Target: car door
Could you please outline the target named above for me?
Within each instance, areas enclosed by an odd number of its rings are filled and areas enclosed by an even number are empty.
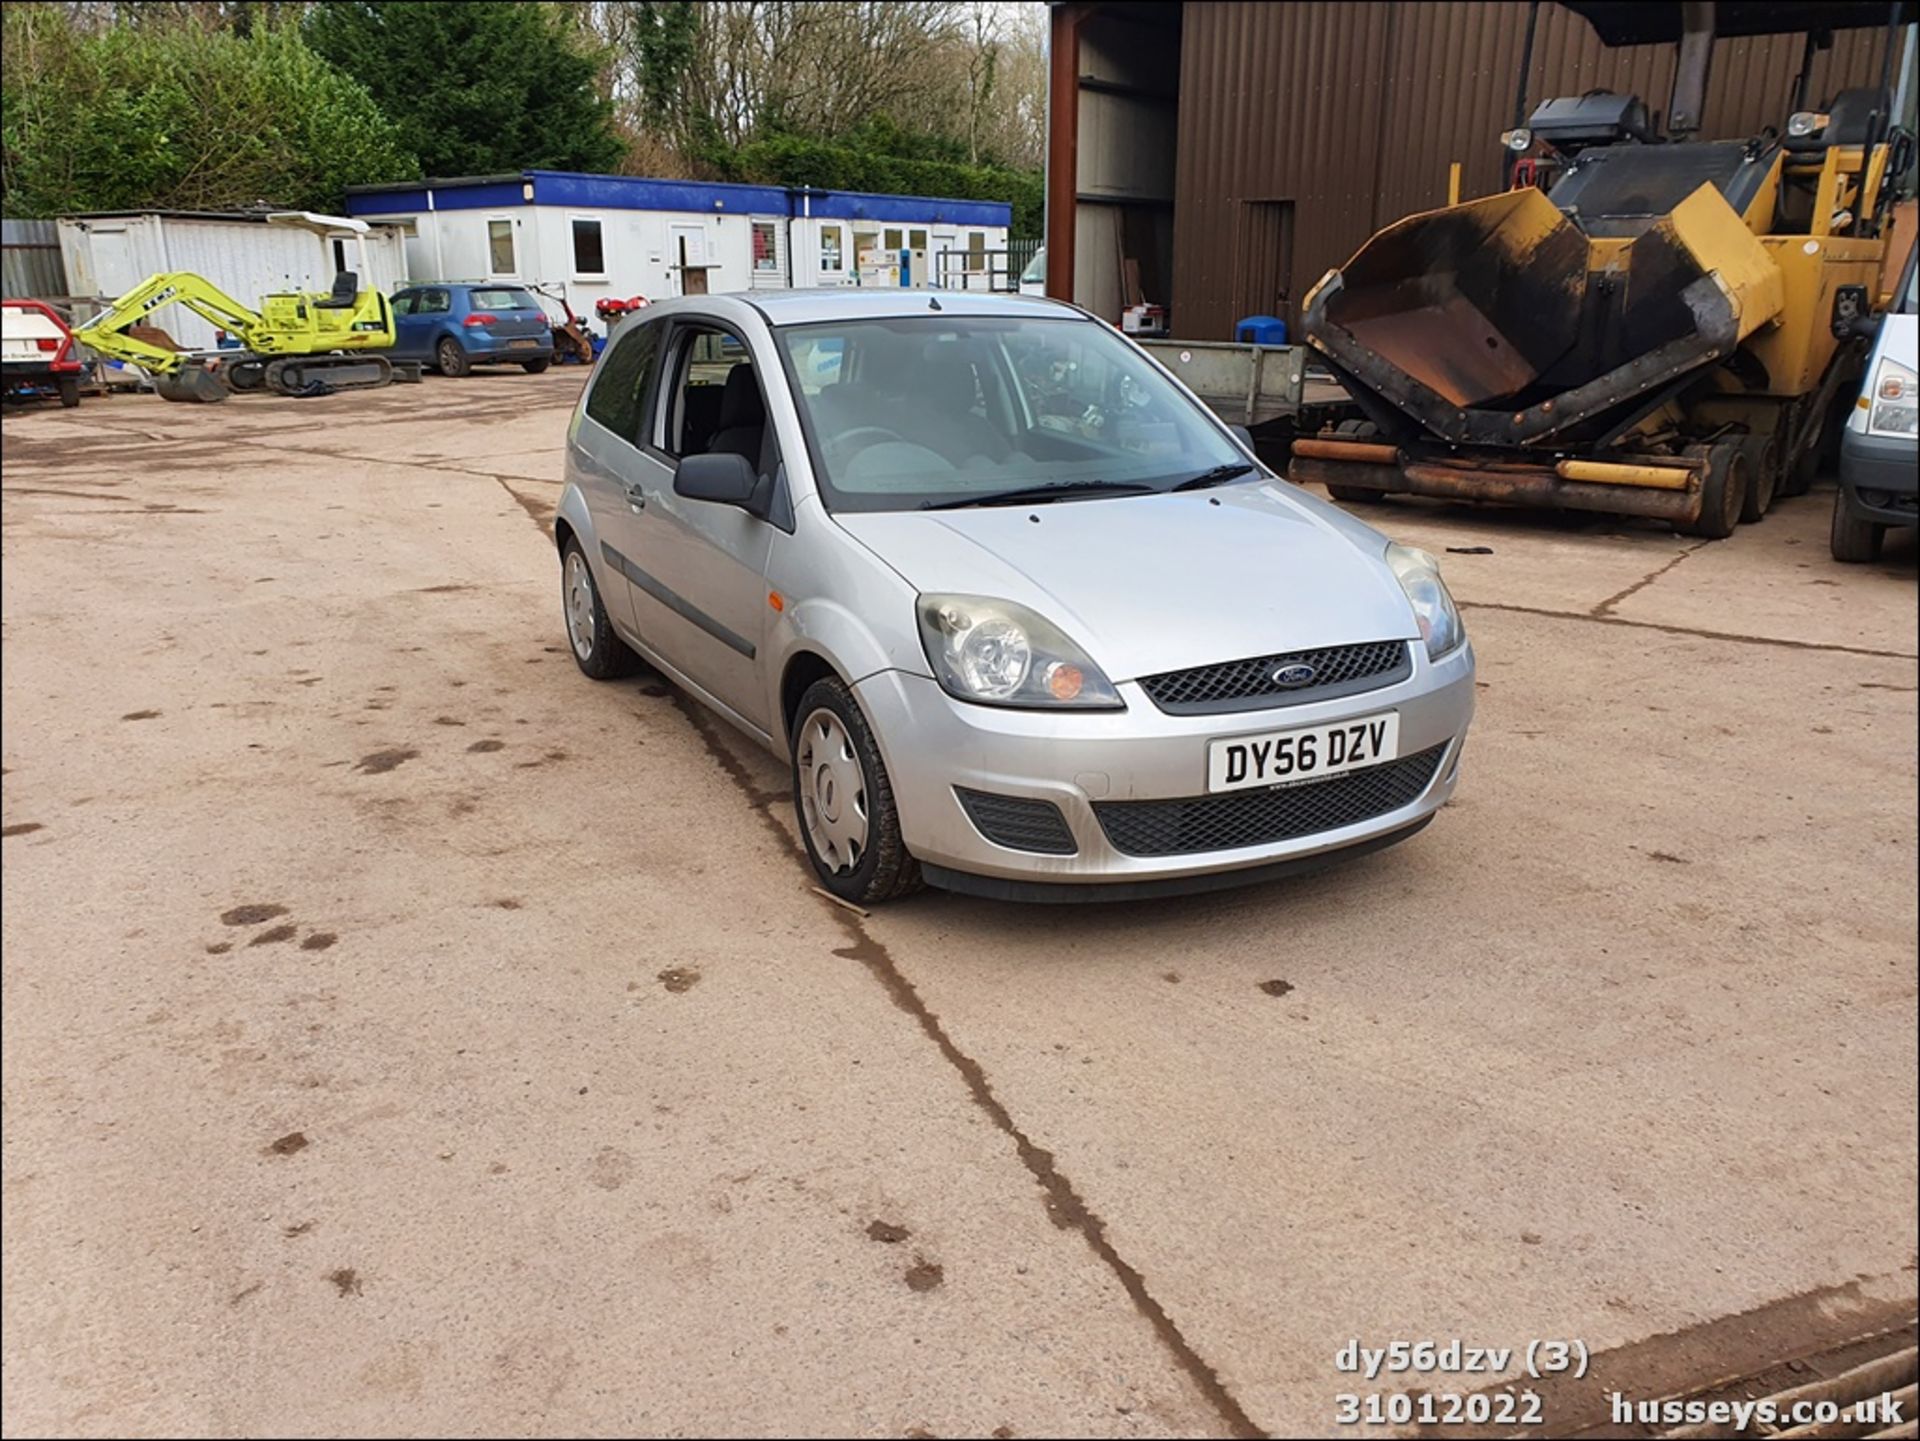
[[[649,408],[656,385],[668,320],[637,317],[624,324],[594,368],[582,418],[569,440],[570,479],[579,487],[592,518],[597,544],[589,559],[594,568],[604,604],[616,625],[632,633],[638,630],[629,577],[641,548],[640,522],[648,489],[657,490],[660,461],[649,453]],[[676,658],[662,649],[654,636],[645,639],[667,663],[679,667]]]
[[[409,289],[398,292],[391,297],[390,304],[395,338],[390,353],[395,358],[413,358],[415,352],[409,345],[409,326],[417,303],[419,291]]]
[[[411,358],[431,360],[437,332],[450,323],[452,314],[452,292],[446,287],[426,287],[417,291],[411,314],[400,325],[407,356]]]
[[[776,359],[757,355],[738,333],[719,321],[683,313],[675,317],[650,413],[650,443],[642,447],[633,473],[641,494],[631,533],[636,542],[627,576],[639,632],[700,687],[755,729],[770,733],[773,725],[758,656],[772,615],[765,575],[776,523],[736,506],[687,499],[673,492],[673,469],[682,457],[718,448],[748,454],[763,478],[775,519],[784,512],[784,480],[759,378]],[[752,396],[757,397],[758,431],[754,430]]]

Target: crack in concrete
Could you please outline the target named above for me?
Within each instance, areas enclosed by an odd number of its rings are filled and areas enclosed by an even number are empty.
[[[1673,569],[1708,542],[1702,541],[1682,550],[1671,559],[1642,578],[1596,605],[1589,613],[1590,618],[1606,618],[1617,605],[1654,583]]]
[[[831,916],[848,935],[849,944],[833,949],[836,956],[860,962],[880,984],[894,1005],[912,1019],[964,1082],[971,1099],[1014,1144],[1018,1158],[1040,1188],[1046,1213],[1056,1228],[1077,1231],[1096,1257],[1108,1268],[1179,1367],[1235,1437],[1263,1437],[1269,1434],[1253,1421],[1221,1379],[1216,1369],[1200,1355],[1147,1285],[1141,1271],[1121,1255],[1108,1236],[1105,1220],[1088,1205],[1070,1179],[1058,1169],[1052,1153],[1036,1145],[1022,1130],[993,1089],[981,1064],[961,1049],[880,940],[871,935],[861,917],[841,907],[830,906]],[[676,689],[671,700],[699,736],[713,760],[746,797],[752,809],[783,848],[806,865],[805,852],[773,813],[772,806],[789,798],[784,792],[762,790],[723,738],[716,722]]]
[[[1462,610],[1485,610],[1580,622],[1649,630],[1686,637],[1790,649],[1909,661],[1920,660],[1920,654],[1833,643],[1824,643],[1726,632],[1625,618],[1620,616],[1557,610],[1504,603],[1458,601]]]

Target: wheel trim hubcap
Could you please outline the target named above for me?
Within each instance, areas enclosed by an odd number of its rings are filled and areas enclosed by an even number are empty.
[[[569,553],[565,571],[566,585],[565,603],[570,640],[577,656],[584,661],[592,655],[595,638],[594,596],[591,577],[583,558],[577,550]]]
[[[811,712],[801,729],[796,759],[803,824],[814,853],[826,869],[837,874],[855,870],[866,852],[868,840],[868,815],[864,773],[845,724],[831,711],[824,708]]]

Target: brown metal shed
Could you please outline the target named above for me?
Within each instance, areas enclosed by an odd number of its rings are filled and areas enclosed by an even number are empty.
[[[1237,318],[1263,312],[1290,320],[1304,291],[1388,221],[1447,202],[1450,165],[1460,163],[1462,196],[1487,193],[1501,186],[1500,133],[1511,124],[1529,6],[1524,0],[1252,3],[1185,2],[1054,4],[1048,191],[1048,289],[1117,319],[1130,271],[1145,299],[1171,304],[1175,334],[1196,339],[1227,339]],[[1525,103],[1602,88],[1637,94],[1654,110],[1665,110],[1675,67],[1671,43],[1606,47],[1585,20],[1555,3],[1540,4]],[[1730,138],[1785,124],[1806,41],[1803,33],[1718,39],[1701,134]],[[1815,104],[1844,87],[1879,83],[1887,37],[1885,26],[1833,31],[1831,47],[1814,51],[1808,94]],[[1792,6],[1817,25],[1821,4]],[[1072,214],[1071,231],[1054,220]]]

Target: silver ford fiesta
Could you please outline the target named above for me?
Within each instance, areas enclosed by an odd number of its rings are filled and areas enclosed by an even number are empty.
[[[1472,650],[1436,563],[1275,477],[1177,381],[1108,325],[1064,304],[1018,296],[896,290],[689,297],[655,305],[617,332],[570,423],[566,488],[555,521],[570,647],[588,677],[613,678],[642,658],[789,763],[801,834],[823,886],[851,902],[876,903],[920,884],[1022,900],[1121,898],[1234,884],[1386,846],[1422,828],[1453,791],[1474,701]]]

